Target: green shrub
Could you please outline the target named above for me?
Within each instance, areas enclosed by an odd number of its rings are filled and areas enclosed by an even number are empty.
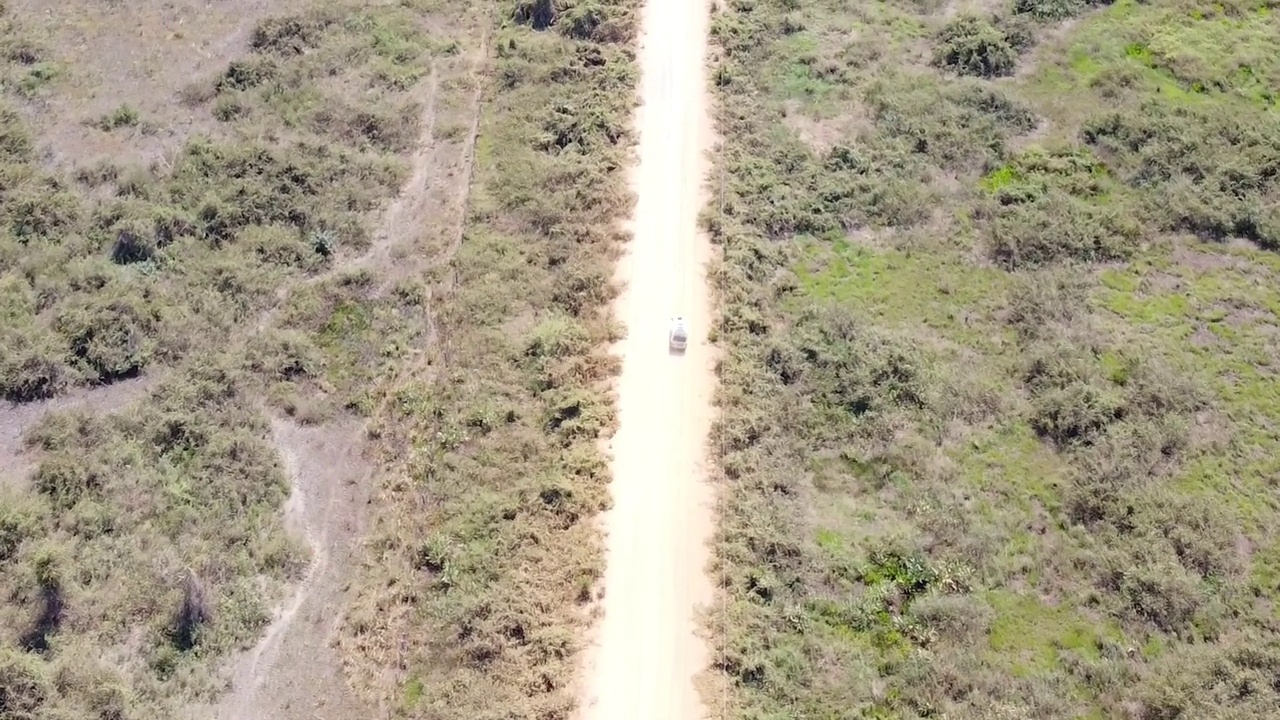
[[[0,567],[17,556],[26,541],[39,539],[43,521],[44,507],[30,499],[18,496],[10,490],[0,491],[0,522]]]
[[[876,124],[876,135],[884,140],[875,144],[875,152],[859,148],[873,160],[872,172],[878,170],[912,186],[919,185],[926,171],[901,155],[905,150],[933,161],[946,168],[958,170],[995,163],[1003,159],[1007,138],[1024,133],[1036,126],[1035,117],[1024,105],[1008,97],[1003,91],[970,79],[942,81],[920,74],[898,72],[880,74],[868,82],[863,98]]]
[[[1280,248],[1280,215],[1270,200],[1280,187],[1275,158],[1280,154],[1280,121],[1271,114],[1250,109],[1226,114],[1213,113],[1201,107],[1151,100],[1132,110],[1119,110],[1101,114],[1086,124],[1082,131],[1083,139],[1110,158],[1124,182],[1147,191],[1148,210],[1157,223],[1167,229],[1188,230],[1212,239],[1244,237],[1270,249]]]
[[[1011,75],[1017,62],[1018,54],[1005,34],[984,19],[971,15],[963,15],[944,26],[937,36],[934,58],[935,64],[961,74],[987,78]]]
[[[513,10],[513,19],[518,23],[528,25],[536,30],[545,30],[549,28],[555,23],[558,13],[554,0],[523,0],[518,2]]]
[[[255,337],[250,344],[248,355],[248,367],[255,372],[272,380],[296,380],[321,376],[325,362],[322,354],[308,335],[290,330],[283,330],[278,332]]]
[[[1043,21],[1052,21],[1063,20],[1079,14],[1090,7],[1100,7],[1110,5],[1113,0],[1014,0],[1013,9],[1015,14],[1027,15]]]
[[[97,469],[85,466],[79,459],[64,454],[45,459],[40,465],[34,475],[34,486],[43,494],[47,496],[56,509],[66,510],[73,506],[83,498],[90,496],[102,487],[105,480]]]
[[[227,69],[219,79],[216,85],[218,91],[227,90],[242,91],[252,89],[276,78],[280,71],[278,63],[271,57],[252,57],[242,60],[237,60],[230,63]],[[263,42],[271,42],[264,37]]]
[[[127,104],[122,104],[113,112],[99,119],[96,125],[100,130],[108,131],[124,127],[133,127],[138,125],[140,120],[140,114],[136,109]]]
[[[1019,274],[1007,295],[1007,307],[1006,322],[1014,327],[1024,341],[1060,334],[1065,327],[1070,327],[1073,320],[1088,313],[1087,283],[1084,272],[1078,268],[1067,266],[1062,269]]]
[[[629,5],[621,0],[576,0],[571,5],[567,6],[557,19],[556,24],[561,33],[570,38],[581,40],[589,40],[599,43],[628,43],[634,36],[634,19]]]
[[[1141,227],[1121,208],[1099,207],[1092,203],[1069,196],[1057,190],[1048,190],[1041,196],[998,207],[990,220],[988,240],[992,258],[1005,268],[1012,269],[1042,266],[1065,260],[1085,262],[1105,262],[1125,260],[1132,256],[1141,241]]]
[[[65,190],[59,182],[49,180],[34,186],[28,185],[18,188],[6,198],[0,209],[11,232],[21,242],[26,243],[36,240],[60,242],[64,235],[72,231],[81,218],[82,209],[79,199]]]
[[[137,295],[123,293],[115,297],[106,296],[74,302],[60,309],[56,322],[58,331],[66,338],[72,359],[96,381],[105,383],[134,376],[141,372],[151,360],[155,342],[152,337],[159,323],[159,314]]]
[[[1105,166],[1090,154],[1079,151],[1048,152],[1033,148],[1012,158],[1009,163],[989,174],[983,181],[991,200],[982,212],[987,223],[990,251],[994,259],[1007,268],[1036,267],[1066,260],[1085,262],[1102,262],[1127,259],[1142,242],[1142,230],[1122,189],[1118,188]]]
[[[293,16],[269,18],[260,22],[254,29],[250,39],[250,47],[256,50],[284,56],[297,55],[318,47],[326,31],[337,22],[337,18],[326,12],[315,11],[310,13]]]
[[[11,326],[0,331],[0,396],[11,402],[27,402],[51,398],[63,391],[73,378],[66,365],[67,354],[59,345],[55,336],[29,326]]]

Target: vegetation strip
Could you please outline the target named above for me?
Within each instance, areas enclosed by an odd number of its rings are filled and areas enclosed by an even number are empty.
[[[298,578],[307,558],[284,531],[281,511],[289,491],[259,398],[269,394],[274,407],[318,423],[353,397],[352,388],[325,371],[340,369],[309,336],[278,326],[261,335],[241,331],[272,304],[275,288],[314,273],[369,244],[363,217],[398,187],[403,172],[396,155],[415,139],[417,126],[408,84],[386,86],[383,73],[420,74],[439,47],[406,9],[330,4],[311,13],[263,21],[254,33],[246,56],[215,77],[197,80],[185,95],[192,114],[209,117],[207,134],[189,138],[174,156],[146,167],[108,160],[71,169],[42,165],[39,130],[23,113],[38,116],[43,98],[73,93],[76,67],[48,73],[61,48],[41,46],[15,16],[3,17],[8,99],[16,109],[3,112],[5,189],[0,200],[0,308],[0,388],[8,401],[37,404],[76,387],[99,388],[142,377],[134,402],[102,415],[77,412],[50,415],[26,435],[33,482],[0,488],[0,583],[7,601],[0,622],[0,696],[12,717],[171,717],[221,690],[219,664],[261,635],[284,584]],[[103,133],[156,132],[133,108],[125,107],[94,126]],[[342,103],[352,86],[365,91],[362,110]]]
[[[615,416],[607,388],[617,369],[605,346],[617,331],[608,312],[614,263],[623,237],[618,227],[632,206],[623,171],[629,162],[635,74],[633,48],[635,3],[591,3],[564,9],[541,2],[493,5],[499,19],[479,136],[467,227],[461,245],[428,292],[439,338],[423,371],[383,384],[375,394],[375,422],[394,472],[383,489],[358,606],[346,624],[347,643],[362,682],[375,683],[388,666],[402,668],[397,717],[569,718],[576,699],[570,681],[601,566],[601,539],[591,519],[607,505],[607,465],[596,444],[610,432]]]

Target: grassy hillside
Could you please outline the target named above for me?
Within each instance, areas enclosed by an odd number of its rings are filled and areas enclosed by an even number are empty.
[[[715,619],[734,717],[1270,718],[1280,701],[1279,538],[1276,486],[1277,350],[1278,131],[1276,46],[1280,25],[1268,3],[1120,2],[1111,5],[1023,0],[1013,4],[733,0],[714,19],[723,192],[708,221],[725,254],[721,266],[724,420],[718,434],[726,496],[718,564],[729,610]]]

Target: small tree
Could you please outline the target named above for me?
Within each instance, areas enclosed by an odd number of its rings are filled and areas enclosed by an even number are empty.
[[[186,651],[192,649],[200,642],[200,630],[213,620],[213,610],[205,585],[193,571],[187,571],[184,580],[182,600],[175,615],[172,632],[173,643],[179,650]]]

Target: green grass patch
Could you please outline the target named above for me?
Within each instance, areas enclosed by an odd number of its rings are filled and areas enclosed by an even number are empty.
[[[994,653],[993,662],[1006,665],[1013,674],[1020,677],[1050,674],[1063,668],[1063,657],[1072,656],[1091,662],[1101,661],[1104,653],[1125,640],[1116,629],[1101,626],[1071,607],[1061,605],[1051,606],[1036,598],[1002,593],[992,593],[985,598],[997,614],[989,635],[989,648]]]

